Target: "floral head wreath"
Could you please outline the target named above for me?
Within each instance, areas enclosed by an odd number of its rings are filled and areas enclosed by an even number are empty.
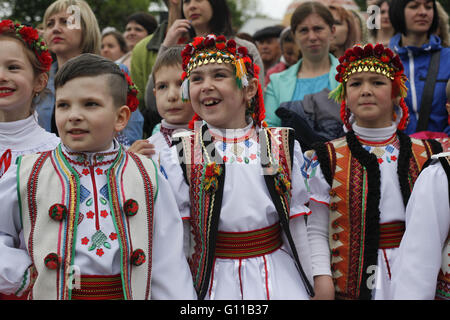
[[[127,101],[126,103],[129,108],[132,112],[136,111],[139,105],[139,100],[137,99],[138,91],[137,87],[132,81],[129,75],[124,71],[123,72],[123,73],[126,79],[128,85],[127,89]]]
[[[392,98],[400,96],[401,98],[399,105],[403,114],[398,124],[398,130],[404,130],[407,125],[409,117],[408,109],[404,101],[407,94],[407,89],[405,85],[406,77],[404,73],[403,65],[398,55],[395,55],[389,48],[385,48],[382,44],[373,45],[369,43],[363,47],[357,44],[353,48],[347,49],[344,55],[339,58],[340,64],[336,67],[337,73],[335,78],[340,83],[337,88],[330,92],[329,97],[341,103],[341,118],[348,130],[351,130],[350,117],[350,113],[346,107],[345,100],[345,86],[348,79],[352,74],[363,72],[371,72],[383,75],[392,81]]]
[[[41,70],[44,72],[48,72],[50,70],[52,62],[52,58],[47,46],[45,42],[39,35],[36,29],[34,28],[16,23],[10,20],[4,20],[0,22],[0,35],[8,33],[13,34],[25,44],[36,56],[41,66]]]
[[[258,88],[256,96],[253,99],[247,111],[251,116],[255,123],[263,126],[267,126],[264,120],[265,116],[265,109],[263,99],[262,89],[259,80],[259,67],[255,64],[246,47],[237,47],[236,42],[232,39],[227,40],[225,36],[209,35],[205,37],[195,37],[191,43],[187,44],[181,54],[183,63],[182,66],[184,71],[182,75],[182,97],[183,101],[189,101],[189,79],[191,71],[200,66],[214,63],[221,64],[229,64],[234,66],[236,77],[236,82],[239,88],[249,86],[248,77],[255,77],[258,81]],[[202,120],[196,113],[190,124],[191,129],[195,120]]]

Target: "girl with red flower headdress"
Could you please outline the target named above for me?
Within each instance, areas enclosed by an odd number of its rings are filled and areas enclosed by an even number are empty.
[[[318,143],[306,155],[308,165],[304,171],[310,191],[310,206],[312,213],[308,221],[308,229],[313,257],[313,273],[315,277],[322,276],[332,277],[333,282],[328,282],[326,290],[334,290],[337,299],[391,299],[392,266],[398,253],[399,244],[405,229],[405,208],[418,175],[422,167],[432,154],[443,150],[437,141],[413,139],[401,132],[408,124],[408,109],[404,101],[406,94],[405,77],[402,64],[398,56],[381,44],[362,46],[356,45],[339,58],[336,79],[341,84],[329,95],[341,104],[341,118],[347,131],[346,136],[324,143]]]
[[[199,299],[308,299],[314,295],[310,275],[310,255],[304,216],[310,212],[305,203],[308,199],[307,190],[299,173],[303,158],[300,147],[287,128],[267,128],[264,119],[265,113],[261,86],[259,79],[260,71],[245,47],[238,46],[232,38],[228,40],[223,36],[210,35],[195,38],[183,51],[182,98],[191,102],[195,114],[191,122],[191,128],[195,131],[177,138],[173,136],[173,147],[161,153],[161,166],[167,174],[185,224],[186,252]]]
[[[39,126],[37,119],[37,115],[34,111],[37,99],[42,95],[48,80],[48,73],[52,60],[45,43],[34,28],[15,23],[10,20],[2,20],[0,24],[0,44],[1,48],[0,55],[0,179],[10,166],[14,165],[17,157],[21,155],[51,150],[58,145],[59,139],[56,135],[49,133]],[[0,293],[0,299],[11,299],[15,296],[5,296]]]
[[[0,178],[12,163],[14,163],[17,156],[22,154],[38,152],[51,149],[59,143],[59,139],[53,134],[47,133],[38,125],[37,116],[34,111],[37,100],[46,87],[48,79],[48,73],[52,60],[45,43],[34,28],[14,23],[10,20],[2,20],[0,24],[0,40],[2,48],[0,55],[0,163]]]

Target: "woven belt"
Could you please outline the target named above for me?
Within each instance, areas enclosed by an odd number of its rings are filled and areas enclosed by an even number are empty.
[[[402,239],[403,235],[405,231],[405,223],[402,221],[397,221],[393,222],[380,224],[379,249],[383,249],[398,248]]]
[[[107,276],[87,275],[81,275],[80,284],[81,289],[73,289],[71,297],[72,300],[122,300],[124,299],[122,287],[122,283],[120,274],[116,275]]]
[[[277,223],[266,228],[244,232],[220,232],[219,230],[216,243],[216,251],[215,255],[217,258],[230,259],[242,259],[265,255],[270,253],[280,248],[282,244],[280,223]]]

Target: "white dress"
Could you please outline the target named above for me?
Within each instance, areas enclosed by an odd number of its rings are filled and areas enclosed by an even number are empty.
[[[380,171],[380,178],[381,182],[379,207],[380,213],[380,224],[396,221],[405,221],[405,208],[398,179],[397,168],[399,149],[399,144],[395,141],[391,144],[386,144],[382,141],[387,141],[397,132],[395,123],[391,127],[374,129],[362,128],[353,123],[353,130],[360,139],[363,148],[377,155]],[[307,169],[308,183],[310,194],[310,206],[312,213],[308,218],[308,233],[310,240],[312,255],[313,275],[331,275],[330,262],[329,229],[329,221],[330,185],[326,182],[315,153],[307,159],[311,162]],[[372,270],[372,299],[379,299],[383,300],[391,298],[391,282],[392,268],[398,253],[399,248],[378,249],[377,269]]]
[[[450,244],[446,242],[449,233],[450,215],[448,196],[448,182],[446,174],[439,161],[424,169],[417,179],[406,209],[406,229],[400,245],[397,260],[394,266],[393,279],[393,299],[431,300],[435,298],[438,272],[441,268],[445,273],[450,273],[449,258],[449,249]]]
[[[0,122],[0,158],[9,148],[11,151],[11,159],[10,163],[14,164],[17,157],[21,155],[53,150],[59,144],[60,140],[55,134],[48,132],[39,126],[34,114],[25,119],[12,122]],[[6,171],[4,165],[0,169],[0,178],[5,171]]]
[[[217,150],[225,163],[225,178],[221,211],[218,230],[224,232],[245,232],[265,228],[273,225],[279,221],[278,214],[268,191],[261,168],[259,145],[255,135],[251,135],[249,139],[235,143],[225,143],[217,139],[214,143]],[[281,248],[271,253],[252,258],[234,259],[215,258],[205,299],[253,299],[257,300],[272,299],[309,299],[287,244],[283,244]],[[294,153],[294,159],[292,169],[292,197],[290,215],[290,228],[299,253],[302,266],[307,274],[310,275],[310,255],[304,216],[311,212],[305,204],[308,200],[307,192],[301,177],[300,169],[303,159],[300,147],[296,142]],[[184,179],[181,167],[176,157],[177,151],[173,146],[166,155],[161,155],[161,163],[168,175],[168,179],[173,189],[183,219],[189,219],[190,213],[189,187]],[[209,126],[211,132],[218,137],[236,138],[238,140],[252,130],[253,123],[242,129],[230,130],[219,129]]]
[[[73,153],[66,147],[62,145],[63,152],[73,168],[77,171],[80,177],[80,198],[79,217],[76,236],[75,256],[73,265],[78,267],[81,275],[116,275],[121,273],[121,249],[119,243],[118,236],[110,210],[106,171],[117,156],[119,144],[115,141],[108,151],[97,153]],[[155,217],[154,222],[152,261],[152,299],[197,299],[183,249],[182,224],[168,181],[158,174],[158,191],[154,206]],[[0,292],[9,294],[17,291],[21,284],[25,272],[31,264],[31,259],[24,244],[24,238],[21,225],[17,194],[16,170],[9,170],[0,182],[0,201],[2,208],[0,219]],[[100,245],[95,243],[95,236],[96,232],[101,232],[107,237]],[[11,168],[16,169],[14,164]]]

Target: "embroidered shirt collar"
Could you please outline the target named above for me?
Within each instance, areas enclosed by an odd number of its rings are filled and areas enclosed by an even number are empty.
[[[61,149],[64,155],[69,162],[73,164],[87,167],[90,166],[100,166],[112,163],[116,158],[118,154],[120,147],[119,143],[114,139],[110,146],[107,150],[100,152],[76,152],[72,150],[64,144],[61,145]]]
[[[247,122],[248,124],[244,128],[232,129],[228,129],[218,128],[213,126],[209,124],[207,124],[213,136],[219,136],[227,140],[232,139],[238,139],[248,135],[250,130],[253,128],[254,124],[253,120],[251,118],[247,118]]]

